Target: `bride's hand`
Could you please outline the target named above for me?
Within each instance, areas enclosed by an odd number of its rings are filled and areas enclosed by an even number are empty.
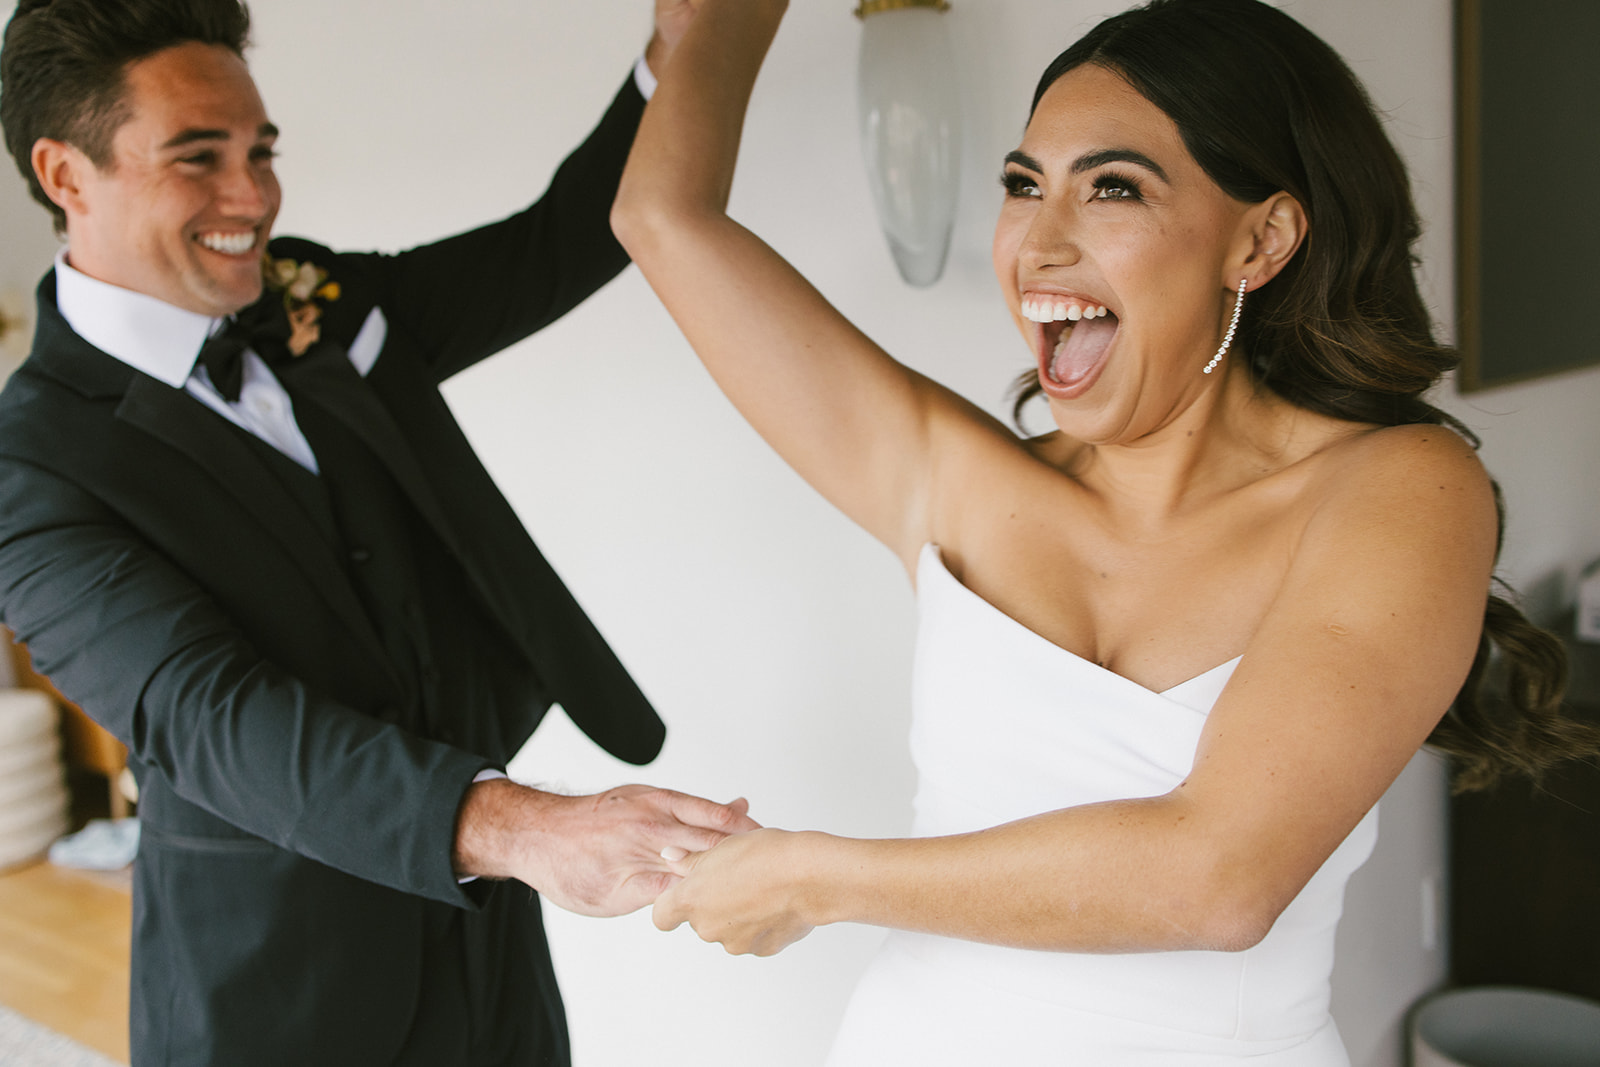
[[[729,953],[771,956],[807,935],[816,925],[801,875],[808,851],[822,835],[763,829],[730,836],[708,851],[676,856],[680,849],[663,852],[673,872],[683,879],[656,900],[652,918],[658,929],[673,930],[686,921],[704,941],[721,943]]]
[[[652,72],[659,77],[666,63],[704,0],[654,0],[654,33],[646,51],[646,61]]]

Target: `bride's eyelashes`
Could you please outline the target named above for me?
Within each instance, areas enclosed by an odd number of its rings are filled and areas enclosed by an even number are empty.
[[[1008,168],[1001,173],[1000,182],[1008,197],[1019,198],[1038,198],[1041,194],[1035,179],[1021,171]]]
[[[1092,184],[1093,193],[1091,200],[1123,200],[1138,201],[1143,199],[1143,190],[1139,181],[1130,175],[1117,172],[1104,172],[1095,177]],[[1001,174],[1000,182],[1008,198],[1041,198],[1042,193],[1035,178],[1020,170],[1008,169]]]
[[[1103,200],[1143,200],[1142,189],[1138,180],[1129,175],[1116,172],[1105,172],[1096,176],[1093,183],[1094,199]]]

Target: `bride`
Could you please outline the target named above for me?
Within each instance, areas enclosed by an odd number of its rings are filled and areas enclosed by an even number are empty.
[[[1434,342],[1409,259],[1417,224],[1405,173],[1359,85],[1331,49],[1282,12],[1251,0],[1160,0],[1103,22],[1044,72],[1022,141],[1005,159],[993,259],[1001,290],[1036,365],[1022,399],[1043,393],[1056,429],[1027,440],[885,354],[725,209],[747,97],[784,10],[783,0],[694,0],[695,18],[648,108],[613,213],[617,233],[725,393],[800,475],[896,554],[917,586],[920,609],[912,746],[919,777],[914,838],[878,841],[761,829],[673,863],[685,879],[656,902],[657,925],[684,923],[735,952],[774,953],[824,922],[870,922],[895,931],[855,992],[831,1063],[1346,1064],[1328,1010],[1328,977],[1344,882],[1373,847],[1375,802],[1426,740],[1456,755],[1462,784],[1480,785],[1504,767],[1533,768],[1594,741],[1555,717],[1561,666],[1547,639],[1489,591],[1498,538],[1496,493],[1463,430],[1421,398],[1455,358]],[[1490,638],[1507,639],[1522,701],[1511,724],[1481,714],[1475,696]]]

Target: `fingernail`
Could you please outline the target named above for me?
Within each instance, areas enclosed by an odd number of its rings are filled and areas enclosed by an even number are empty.
[[[669,862],[677,862],[683,859],[689,854],[688,850],[682,848],[677,846],[668,846],[662,850],[660,854],[662,858]]]

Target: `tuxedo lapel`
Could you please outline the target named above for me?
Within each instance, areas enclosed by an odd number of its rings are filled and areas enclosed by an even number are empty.
[[[484,544],[498,544],[485,528],[494,521],[482,511],[495,498],[491,484],[487,499],[479,499],[472,511],[475,521],[473,546],[464,543],[451,517],[455,512],[445,504],[412,445],[368,381],[357,372],[340,344],[323,341],[313,346],[305,355],[275,368],[296,403],[312,403],[359,437],[378,459],[464,571],[483,602],[511,635],[525,635],[521,617],[507,606],[500,583],[490,582],[483,570]],[[470,479],[470,466],[456,466],[452,475],[458,482]],[[447,485],[459,510],[473,505],[461,502],[456,485]],[[448,447],[441,441],[428,441],[429,448]]]
[[[345,269],[338,274],[342,295],[322,307],[319,338],[303,355],[275,363],[272,368],[296,403],[314,403],[364,442],[393,476],[402,491],[463,568],[485,604],[509,632],[525,642],[531,631],[528,605],[513,602],[504,592],[517,582],[497,579],[496,569],[532,548],[522,527],[451,418],[434,381],[416,373],[411,362],[391,353],[392,346],[405,345],[390,328],[383,352],[370,372],[358,372],[349,357],[350,348],[379,304],[379,293],[359,270]],[[304,261],[326,261],[327,251],[289,239],[275,242],[274,251]],[[464,538],[457,524],[463,514],[471,517],[471,536]],[[402,424],[430,435],[415,441],[400,429]],[[439,411],[431,410],[423,398],[439,403]],[[387,389],[377,383],[380,377],[390,382]]]
[[[350,362],[342,345],[324,341],[313,346],[305,355],[273,368],[296,402],[314,403],[355,433],[387,467],[409,499],[455,555],[462,557],[462,548],[407,439]]]
[[[142,375],[134,374],[116,416],[183,454],[215,482],[216,488],[250,512],[260,527],[277,539],[289,557],[303,570],[333,612],[375,659],[387,665],[389,660],[334,551],[300,501],[275,478],[263,462],[220,416],[186,394]]]

